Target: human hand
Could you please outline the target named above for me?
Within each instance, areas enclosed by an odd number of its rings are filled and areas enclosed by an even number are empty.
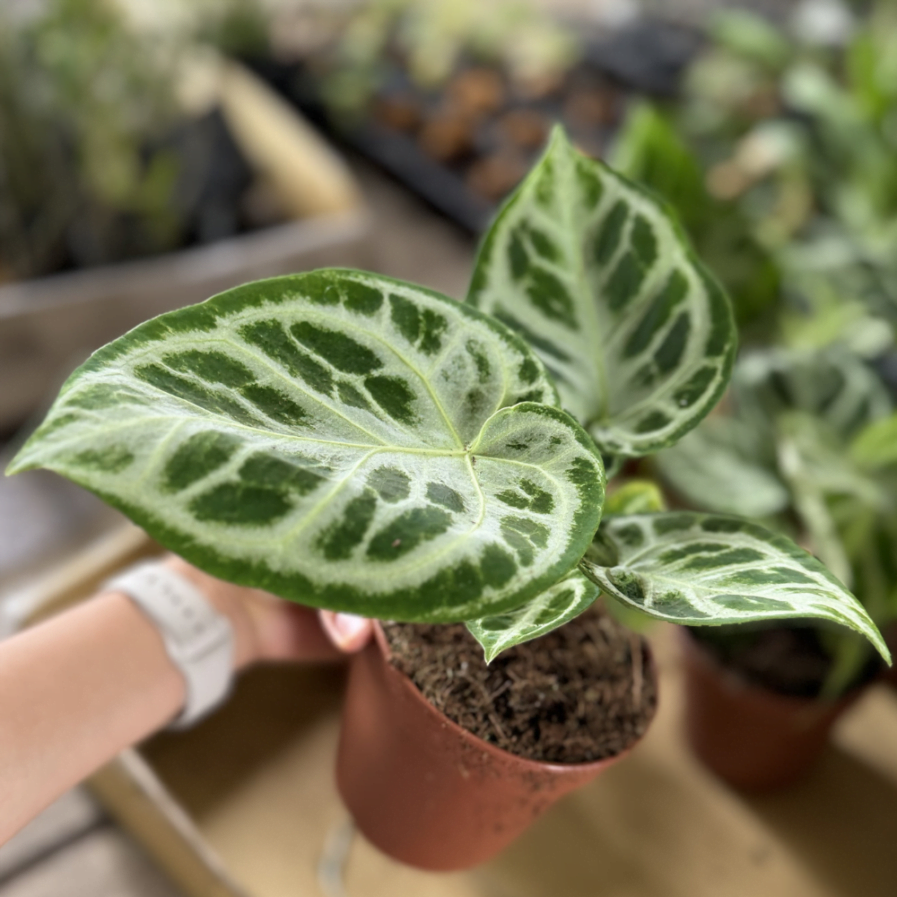
[[[231,584],[206,574],[177,556],[169,555],[164,564],[196,585],[217,610],[229,618],[234,628],[235,638],[235,667],[239,669],[260,661],[324,661],[337,659],[346,653],[354,653],[365,646],[372,634],[372,621],[362,617],[329,611],[318,611],[283,600],[263,591]]]

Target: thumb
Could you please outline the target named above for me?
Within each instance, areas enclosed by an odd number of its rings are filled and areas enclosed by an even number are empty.
[[[333,644],[343,652],[353,653],[362,649],[371,638],[373,631],[373,622],[366,618],[352,614],[329,611],[319,611],[319,617],[322,628]]]

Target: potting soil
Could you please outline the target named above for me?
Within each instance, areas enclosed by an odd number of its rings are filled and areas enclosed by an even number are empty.
[[[690,629],[691,634],[720,664],[734,671],[751,684],[784,696],[806,698],[820,697],[832,666],[832,659],[823,642],[819,629],[813,626],[797,624],[755,627],[695,627]],[[870,660],[845,690],[864,684],[874,678],[882,666],[876,655],[870,653]]]
[[[541,638],[507,650],[487,665],[481,647],[462,624],[384,624],[384,629],[393,655],[392,664],[410,678],[435,708],[478,737],[518,756],[541,762],[572,763],[592,762],[615,756],[637,741],[644,733],[656,709],[657,685],[644,640],[620,626],[598,603],[573,621]]]

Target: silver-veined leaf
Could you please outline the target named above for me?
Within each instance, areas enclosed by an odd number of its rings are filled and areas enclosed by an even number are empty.
[[[880,379],[859,357],[834,344],[822,350],[807,351],[771,349],[746,354],[739,362],[733,380],[734,391],[741,416],[759,429],[770,426],[778,414],[790,411],[802,411],[824,420],[835,433],[846,440],[869,423],[889,415],[891,408],[890,398]]]
[[[861,604],[819,561],[784,536],[738,518],[685,512],[608,517],[579,568],[600,587],[603,593],[656,618],[687,625],[713,625],[805,617],[823,619],[849,627],[867,637],[888,662],[891,657],[878,630]]]
[[[97,352],[69,378],[44,424],[21,450],[11,471],[42,466],[65,475],[124,511],[163,544],[214,575],[307,604],[399,620],[458,621],[521,605],[575,567],[597,529],[603,503],[604,473],[598,453],[585,431],[553,404],[558,398],[541,363],[519,337],[477,311],[422,288],[361,272],[325,270],[248,284],[146,323]]]
[[[490,313],[524,336],[540,355],[556,380],[564,407],[580,420],[606,455],[640,456],[672,444],[700,421],[717,402],[729,379],[737,340],[729,303],[721,288],[694,256],[681,230],[660,201],[572,147],[561,129],[556,129],[544,157],[506,203],[480,249],[467,301]]]
[[[486,663],[490,662],[507,649],[545,635],[581,614],[595,601],[599,593],[599,587],[577,570],[573,570],[557,583],[523,606],[505,613],[468,621],[465,625],[484,649]]]

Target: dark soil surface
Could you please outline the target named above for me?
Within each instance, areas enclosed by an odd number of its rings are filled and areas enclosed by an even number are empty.
[[[714,658],[752,684],[786,696],[814,698],[820,695],[831,666],[831,661],[821,642],[818,630],[811,626],[778,626],[759,629],[740,627],[737,632],[726,628],[697,627],[689,629],[691,634]],[[851,687],[855,687],[871,680],[878,672],[880,665],[875,657],[871,657],[869,663]]]
[[[597,604],[580,617],[547,635],[504,652],[487,666],[482,649],[463,624],[439,625],[409,624],[383,624],[393,655],[392,664],[408,676],[435,707],[458,724],[484,740],[524,758],[542,762],[571,763],[592,762],[617,755],[642,737],[655,713],[658,687],[644,640],[621,627]]]

